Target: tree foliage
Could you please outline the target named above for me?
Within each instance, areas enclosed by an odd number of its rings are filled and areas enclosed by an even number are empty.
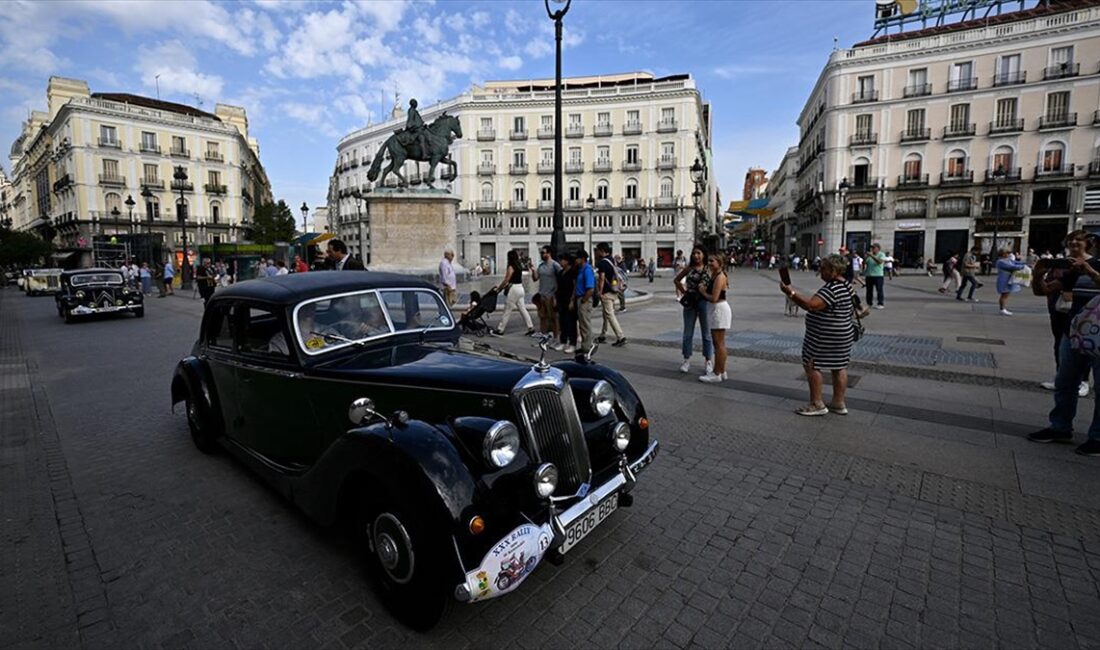
[[[255,211],[251,233],[251,240],[259,244],[273,244],[277,242],[288,242],[294,239],[295,233],[295,220],[290,208],[282,199],[275,203],[269,203],[258,206]]]
[[[33,266],[41,263],[45,257],[53,251],[53,245],[32,233],[0,228],[0,268],[12,265],[23,267]]]

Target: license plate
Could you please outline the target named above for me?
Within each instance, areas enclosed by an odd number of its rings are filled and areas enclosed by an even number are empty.
[[[563,554],[567,552],[582,540],[617,509],[618,503],[617,494],[612,494],[586,512],[565,530],[565,540],[560,550]]]

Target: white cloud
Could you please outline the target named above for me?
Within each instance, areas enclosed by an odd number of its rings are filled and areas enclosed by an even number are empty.
[[[430,21],[422,16],[415,19],[413,26],[419,36],[421,36],[428,44],[439,44],[442,40],[442,31],[440,27],[440,18],[438,17],[434,20]]]
[[[222,5],[204,0],[133,0],[126,2],[84,2],[74,5],[90,13],[107,16],[129,33],[168,32],[213,40],[245,56],[252,56],[258,51],[251,37],[256,32],[255,13],[247,9],[234,15]]]
[[[470,17],[472,25],[476,28],[480,29],[485,27],[491,22],[491,15],[484,11],[477,11]]]
[[[191,98],[197,93],[208,106],[221,99],[225,81],[220,76],[204,74],[197,70],[197,63],[191,51],[178,40],[162,43],[152,48],[140,48],[138,55],[138,62],[134,68],[139,74],[145,87],[151,89],[157,86],[159,74],[159,86],[161,95],[179,95]]]
[[[310,125],[327,137],[337,138],[343,135],[333,122],[328,108],[318,103],[285,102],[281,106],[283,112],[292,118]]]
[[[50,48],[57,36],[65,30],[61,29],[62,18],[57,11],[47,3],[6,3],[0,13],[0,67],[23,72],[30,72],[41,75],[52,74],[67,62],[55,54]]]
[[[731,64],[732,65],[719,66],[713,69],[713,73],[719,77],[729,80],[740,78],[753,75],[772,74],[779,72],[777,68],[769,66],[757,65]]]
[[[281,48],[282,55],[269,59],[266,69],[279,77],[313,78],[332,75],[345,75],[362,79],[362,69],[350,60],[350,49],[356,40],[355,32],[348,26],[356,17],[352,8],[344,11],[313,12],[304,16],[299,27]]]
[[[522,67],[523,61],[521,57],[513,55],[502,57],[497,61],[497,66],[506,70],[517,70]]]
[[[514,9],[510,9],[506,12],[504,22],[507,29],[511,34],[520,35],[526,33],[528,29],[528,22]]]
[[[549,42],[544,39],[534,39],[529,41],[524,48],[524,52],[530,57],[535,59],[542,58],[554,52],[554,46]]]
[[[409,2],[405,0],[387,0],[381,1],[364,2],[349,6],[357,8],[358,12],[371,20],[370,31],[375,32],[387,33],[396,28],[400,23],[409,6]]]

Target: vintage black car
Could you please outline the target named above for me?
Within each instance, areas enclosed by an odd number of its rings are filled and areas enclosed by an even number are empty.
[[[144,296],[140,290],[129,287],[120,271],[108,268],[93,268],[67,271],[62,272],[60,278],[60,290],[55,297],[58,314],[69,324],[81,317],[99,314],[122,313],[131,313],[140,318],[144,316]]]
[[[636,392],[619,373],[585,358],[551,364],[510,356],[461,338],[454,318],[435,287],[406,275],[334,272],[294,274],[243,282],[218,291],[207,306],[193,354],[177,364],[171,387],[172,404],[184,402],[192,440],[205,453],[224,446],[319,523],[351,522],[386,603],[403,623],[422,630],[435,624],[451,603],[480,601],[514,591],[545,557],[556,562],[620,506],[630,506],[637,475],[656,457],[658,444],[650,439],[645,410]]]

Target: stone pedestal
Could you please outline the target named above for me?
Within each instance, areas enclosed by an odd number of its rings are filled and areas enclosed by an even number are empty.
[[[374,191],[365,197],[370,220],[370,244],[371,258],[368,270],[394,272],[418,275],[435,275],[444,250],[456,247],[456,222],[459,199],[450,193],[440,190],[401,191],[384,189]]]

